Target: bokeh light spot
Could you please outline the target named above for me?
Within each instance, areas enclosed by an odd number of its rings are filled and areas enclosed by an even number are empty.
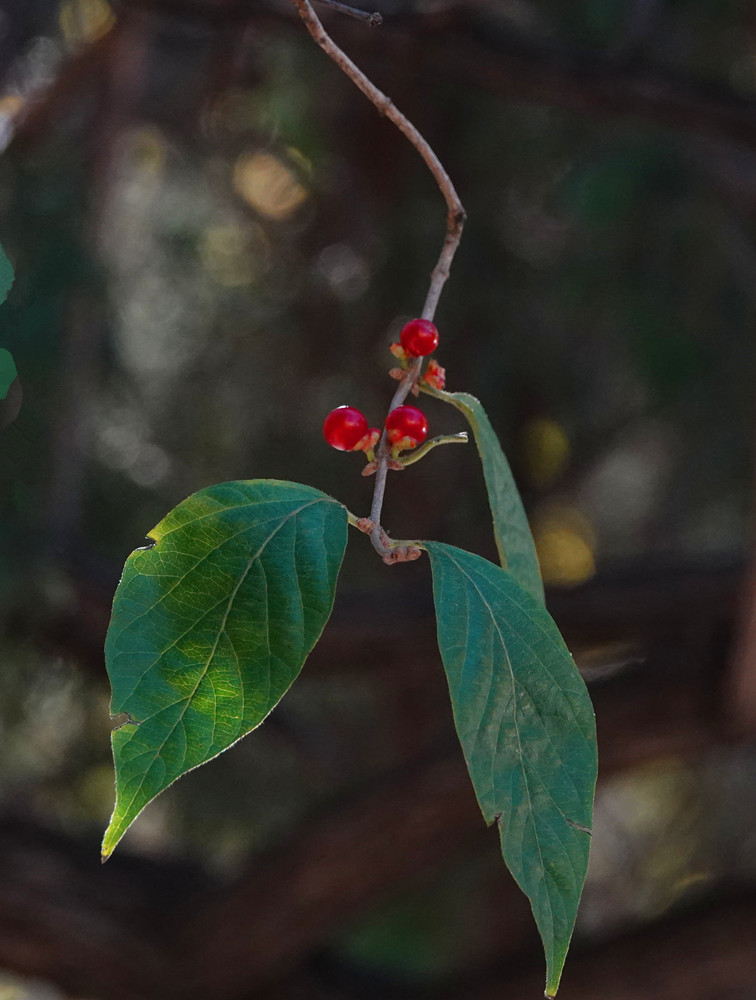
[[[232,224],[222,224],[209,227],[203,234],[200,250],[203,265],[213,280],[218,284],[226,288],[242,287],[250,284],[257,268],[246,234],[239,226]]]
[[[19,95],[7,95],[0,99],[0,152],[5,149],[12,137],[13,133],[15,120],[24,107],[25,101],[23,97]]]
[[[233,179],[234,189],[250,206],[262,215],[275,221],[284,220],[295,212],[308,197],[308,192],[299,181],[292,170],[272,154],[261,152],[251,154],[243,154],[237,159],[234,169]]]
[[[158,174],[164,166],[167,152],[165,139],[159,129],[148,124],[130,131],[128,138],[130,158],[143,172],[151,174]]]
[[[65,41],[70,47],[77,47],[94,42],[111,30],[115,23],[115,15],[107,0],[67,0],[61,6],[59,16],[60,27]]]
[[[535,517],[532,527],[544,584],[561,586],[575,586],[585,582],[595,574],[595,537],[590,523],[580,511],[568,505],[554,505]]]
[[[12,117],[19,113],[25,104],[24,98],[18,94],[9,94],[0,98],[0,116],[6,117]]]
[[[569,439],[560,424],[550,418],[540,417],[528,422],[523,431],[526,471],[534,488],[543,489],[549,486],[558,478],[568,465],[571,451]]]

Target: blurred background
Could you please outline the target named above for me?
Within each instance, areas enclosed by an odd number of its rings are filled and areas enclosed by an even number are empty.
[[[104,869],[98,849],[114,798],[102,643],[123,559],[175,503],[223,479],[271,477],[313,484],[365,515],[371,494],[358,457],[331,451],[320,436],[325,412],[347,402],[380,423],[392,391],[388,345],[421,305],[444,232],[444,204],[417,155],[313,43],[285,0],[2,0],[0,33],[0,240],[17,271],[14,289],[0,312],[0,346],[13,353],[19,375],[0,404],[0,993],[3,1000],[154,1000],[174,997],[216,1000],[490,1000],[540,997],[544,963],[528,907],[502,866],[496,835],[482,824],[456,741],[434,631],[427,561],[387,569],[357,535],[351,539],[333,618],[300,679],[263,727],[207,767],[191,773],[150,805]],[[449,386],[481,397],[510,457],[530,515],[552,610],[595,698],[602,763],[590,873],[562,989],[563,1000],[731,1000],[756,996],[756,591],[752,565],[756,263],[756,16],[744,0],[374,0],[386,20],[380,30],[322,11],[336,38],[425,134],[449,169],[470,217],[437,317]],[[443,449],[389,484],[384,524],[397,537],[433,537],[496,558],[481,476],[472,448]],[[463,429],[456,411],[426,398],[432,433]]]

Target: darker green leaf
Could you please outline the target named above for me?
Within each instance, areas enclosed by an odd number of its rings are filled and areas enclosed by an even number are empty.
[[[544,602],[544,593],[537,554],[525,511],[508,462],[482,404],[477,398],[467,393],[431,390],[430,394],[452,404],[465,415],[473,431],[480,456],[493,520],[494,534],[501,565],[509,569],[522,586]]]
[[[256,480],[225,483],[198,492],[180,504],[149,534],[155,546],[136,550],[128,559],[116,595],[106,645],[106,660],[112,686],[112,714],[128,713],[130,720],[112,734],[116,771],[116,806],[103,842],[103,858],[108,856],[144,806],[185,772],[213,758],[261,723],[294,681],[329,618],[346,541],[347,512],[342,505],[313,488],[285,482]]]
[[[424,543],[431,559],[439,644],[449,684],[455,723],[478,801],[488,823],[498,822],[504,861],[529,899],[543,941],[547,964],[547,996],[556,993],[573,928],[587,868],[597,765],[594,715],[588,693],[558,630],[542,603],[518,583],[511,573],[478,556],[442,543]]]

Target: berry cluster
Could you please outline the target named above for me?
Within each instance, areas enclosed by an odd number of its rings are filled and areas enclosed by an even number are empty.
[[[366,417],[354,407],[343,405],[333,410],[327,415],[323,427],[324,436],[328,444],[340,451],[364,451],[370,463],[374,461],[374,449],[381,436],[379,428],[369,428]],[[428,431],[427,419],[421,410],[414,406],[402,405],[389,412],[385,425],[386,436],[392,447],[392,455],[395,459],[401,451],[415,448],[426,439]],[[391,345],[391,351],[401,362],[403,368],[392,370],[391,374],[402,379],[410,359],[425,357],[435,350],[439,342],[439,332],[430,320],[418,318],[408,322],[401,331],[400,342]],[[425,383],[437,389],[443,389],[445,382],[445,371],[432,358],[421,378]]]

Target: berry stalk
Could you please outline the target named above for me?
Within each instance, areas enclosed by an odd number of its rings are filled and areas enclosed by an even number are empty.
[[[466,212],[448,174],[434,151],[418,130],[381,90],[376,87],[371,81],[327,34],[309,0],[292,0],[313,39],[366,96],[381,114],[388,118],[405,136],[422,158],[434,179],[446,203],[446,231],[440,255],[433,270],[421,317],[432,323],[444,284],[449,276],[451,264],[460,241],[466,217]],[[375,524],[370,536],[373,546],[387,562],[400,561],[393,557],[397,554],[380,523],[391,448],[384,428],[376,453],[377,466],[370,520]],[[403,404],[412,388],[418,383],[423,357],[414,357],[410,364],[392,399],[388,412]]]
[[[388,460],[390,456],[391,445],[384,427],[381,439],[376,450],[377,467],[370,518],[375,526],[369,535],[374,548],[385,560],[390,550],[386,549],[384,540],[386,536],[380,524],[388,470]],[[410,362],[404,377],[398,386],[391,401],[388,414],[404,403],[411,390],[412,386],[417,382],[422,364],[422,357],[417,357]]]

